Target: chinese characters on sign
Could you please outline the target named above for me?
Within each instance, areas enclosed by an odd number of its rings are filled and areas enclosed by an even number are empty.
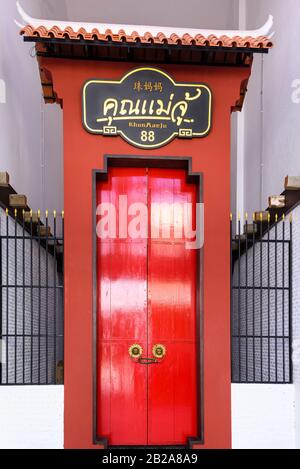
[[[177,83],[163,71],[152,68],[140,68],[130,72],[119,81],[105,80],[90,80],[83,87],[83,123],[86,130],[92,133],[107,136],[115,136],[120,135],[129,143],[142,148],[157,148],[165,145],[177,137],[182,138],[205,137],[209,132],[211,127],[212,97],[210,90],[206,84],[182,83]]]
[[[134,91],[139,91],[137,92],[146,91],[150,92],[154,91],[162,93],[163,91],[163,87],[162,82],[154,82],[148,81],[141,83],[141,81],[136,81],[138,82],[134,82],[134,88],[133,86]]]

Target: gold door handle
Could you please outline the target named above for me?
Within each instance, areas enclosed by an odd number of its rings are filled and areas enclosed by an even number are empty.
[[[138,344],[134,344],[129,347],[128,351],[131,358],[138,359],[142,356],[143,352],[143,348]]]
[[[166,354],[167,350],[165,346],[161,344],[155,344],[152,349],[152,352],[155,358],[160,359],[164,358],[164,357]]]
[[[158,363],[158,360],[155,358],[141,357],[138,359],[138,363],[142,364],[143,365],[150,365]]]

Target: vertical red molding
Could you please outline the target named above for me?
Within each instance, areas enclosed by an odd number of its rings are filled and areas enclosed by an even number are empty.
[[[159,156],[188,156],[192,158],[193,171],[203,173],[204,179],[205,228],[204,273],[204,443],[198,448],[215,449],[231,447],[230,310],[230,236],[229,228],[230,198],[230,120],[231,108],[239,98],[241,82],[249,77],[251,68],[237,68],[158,65],[179,82],[204,82],[210,86],[213,96],[212,132],[204,139],[183,140],[177,139],[159,150],[149,151],[137,149],[123,141],[120,137],[106,137],[90,135],[82,128],[81,101],[81,90],[85,81],[91,78],[119,79],[129,70],[135,68],[138,64],[132,64],[52,59],[43,59],[43,67],[52,73],[55,91],[63,101],[64,123],[64,183],[65,205],[65,403],[64,428],[65,448],[100,448],[93,443],[92,294],[92,169],[102,169],[104,154]]]

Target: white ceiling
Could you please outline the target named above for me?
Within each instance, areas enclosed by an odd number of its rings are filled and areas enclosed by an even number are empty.
[[[238,26],[236,20],[238,16],[238,0],[35,0],[33,9],[32,0],[20,0],[20,2],[29,15],[36,16],[36,7],[42,12],[44,18],[75,21],[133,24],[145,24],[163,26],[176,26],[196,28],[215,29],[236,29]]]

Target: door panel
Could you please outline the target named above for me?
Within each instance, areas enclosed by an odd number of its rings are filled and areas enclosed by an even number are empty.
[[[132,240],[128,238],[122,239],[98,239],[97,246],[98,293],[98,367],[98,418],[97,425],[98,435],[108,438],[110,445],[147,445],[147,371],[145,367],[133,362],[129,356],[128,349],[133,343],[139,343],[145,351],[147,345],[146,328],[147,312],[147,239]],[[127,195],[128,204],[139,202],[147,203],[147,182],[145,169],[112,168],[109,173],[107,181],[98,185],[97,198],[97,203],[112,202],[117,209],[117,229],[119,225],[118,208],[119,195]]]
[[[120,195],[127,195],[128,208],[132,203],[143,202],[148,208],[148,233],[154,225],[154,238],[134,240],[127,236],[122,239],[117,235],[116,239],[97,240],[98,298],[98,345],[97,352],[98,374],[98,413],[97,430],[99,436],[108,438],[109,445],[185,445],[188,437],[197,435],[196,328],[196,251],[186,249],[186,235],[180,224],[180,207],[168,213],[170,206],[164,206],[161,220],[155,212],[157,206],[151,210],[151,204],[194,204],[190,222],[195,222],[196,185],[186,183],[186,172],[182,170],[119,168],[110,168],[107,182],[101,182],[97,188],[97,202],[112,202],[117,208],[117,229],[119,225],[118,203]],[[153,344],[164,344],[167,350],[166,356],[155,365],[141,365],[129,357],[128,349],[135,342],[143,347],[143,357],[152,357]],[[168,238],[162,238],[163,234],[168,234],[168,224],[171,220],[171,226]]]
[[[182,229],[182,236],[175,235],[174,224],[176,217],[171,217],[171,237],[167,239],[149,239],[148,258],[148,309],[149,345],[150,351],[155,343],[166,345],[167,353],[158,365],[149,367],[148,438],[148,444],[182,445],[187,443],[187,438],[197,434],[196,408],[196,329],[195,321],[196,301],[196,251],[186,249],[184,231]],[[186,172],[179,170],[154,170],[149,170],[149,202],[176,204],[193,203],[195,210],[196,194],[195,185],[186,184]]]
[[[149,375],[148,440],[148,445],[186,445],[189,437],[197,434],[196,390],[195,371],[196,367],[195,358],[195,345],[192,343],[161,342],[166,345],[167,351],[166,357],[162,360],[160,364],[149,367]]]

